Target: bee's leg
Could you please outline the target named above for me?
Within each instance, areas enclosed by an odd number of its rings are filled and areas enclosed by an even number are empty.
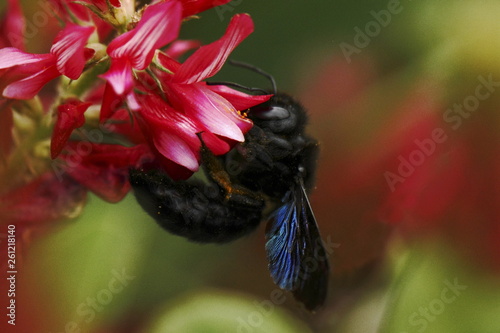
[[[226,190],[215,183],[207,184],[200,181],[174,181],[166,174],[157,170],[145,172],[138,170],[130,170],[130,180],[137,200],[144,210],[156,220],[160,226],[172,233],[199,242],[212,242],[221,243],[231,241],[251,232],[257,227],[261,220],[265,201],[261,199],[251,197],[235,192],[228,197]]]
[[[264,201],[263,196],[231,181],[230,176],[224,167],[223,162],[211,152],[205,144],[202,138],[202,133],[197,133],[202,145],[200,151],[202,159],[202,165],[206,174],[209,179],[218,185],[225,194],[225,200],[229,202],[233,201],[242,203],[243,205],[248,200],[250,205],[252,201]]]

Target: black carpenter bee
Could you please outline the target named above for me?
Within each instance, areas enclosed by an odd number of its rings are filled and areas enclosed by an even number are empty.
[[[151,171],[131,170],[130,179],[137,200],[144,210],[156,220],[160,226],[170,232],[196,242],[209,243],[225,243],[249,234],[264,220],[268,221],[266,231],[266,248],[270,272],[275,283],[282,289],[292,292],[296,299],[304,304],[307,309],[312,311],[323,305],[327,294],[329,265],[315,218],[306,193],[312,188],[318,149],[317,141],[304,133],[307,120],[306,112],[300,104],[287,94],[277,92],[270,100],[248,110],[248,117],[254,122],[254,126],[245,136],[245,142],[239,144],[224,156],[214,156],[203,143],[203,133],[198,134],[202,144],[201,153],[203,167],[208,181],[192,179],[185,181],[175,181],[162,171],[156,170]],[[241,66],[250,68],[269,77],[276,92],[274,80],[270,75],[247,64],[235,63]],[[223,82],[214,84],[239,85]],[[254,91],[259,89],[247,88]]]

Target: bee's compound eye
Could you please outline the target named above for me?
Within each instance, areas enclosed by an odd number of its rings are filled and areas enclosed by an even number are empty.
[[[252,110],[252,115],[256,118],[263,120],[281,120],[290,117],[290,111],[282,107],[276,106],[270,106],[272,107],[262,108],[256,108]]]
[[[299,165],[298,169],[298,173],[299,173],[301,177],[305,177],[307,172],[306,173],[306,169],[303,167],[305,166]]]

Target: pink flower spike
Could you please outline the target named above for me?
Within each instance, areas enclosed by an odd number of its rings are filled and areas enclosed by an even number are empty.
[[[236,90],[231,88],[224,85],[206,85],[207,88],[214,92],[218,94],[227,100],[233,105],[236,110],[242,111],[267,101],[273,96],[272,94],[266,95],[250,95]]]
[[[0,48],[12,46],[22,50],[26,49],[24,39],[26,24],[22,10],[18,0],[8,0],[8,9],[5,15],[0,22]]]
[[[57,120],[52,134],[51,145],[51,158],[53,159],[57,157],[62,150],[74,129],[78,128],[84,125],[85,122],[84,113],[92,103],[84,103],[77,99],[71,99],[66,101],[66,103],[58,106],[57,111],[58,109]]]
[[[238,44],[242,42],[254,29],[254,25],[250,16],[246,14],[238,14],[233,17],[223,37],[216,41],[199,49],[183,63],[173,77],[173,82],[178,83],[190,84],[201,81],[214,75],[219,71],[230,54]]]
[[[133,88],[134,84],[134,80],[132,72],[132,66],[129,61],[125,58],[120,58],[116,59],[113,59],[110,69],[104,74],[99,77],[105,78],[108,82],[113,88],[114,92],[118,95],[123,95],[129,92]]]
[[[108,47],[108,54],[114,59],[123,58],[129,60],[133,68],[140,70],[144,69],[149,65],[153,58],[155,50],[167,44],[177,38],[179,32],[181,21],[181,13],[182,7],[178,1],[172,0],[173,1],[163,2],[147,7],[138,25],[132,30],[123,34],[112,41]]]
[[[95,28],[90,26],[86,27],[70,23],[56,36],[51,51],[57,58],[57,67],[60,73],[73,80],[77,80],[83,71],[85,64],[88,59],[85,56],[86,52],[85,47],[91,34],[94,32]]]

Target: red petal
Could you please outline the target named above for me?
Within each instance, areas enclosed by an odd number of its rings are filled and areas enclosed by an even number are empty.
[[[85,21],[90,21],[90,17],[91,11],[87,8],[81,4],[75,3],[71,0],[49,0],[52,6],[51,10],[53,10],[60,17],[66,22],[72,22],[75,16],[80,20]],[[85,2],[90,3],[90,0],[82,0]]]
[[[175,1],[169,1],[160,3],[147,7],[138,25],[132,30],[123,34],[112,41],[108,47],[108,54],[113,58],[124,58],[129,59],[133,68],[140,70],[145,69],[150,63],[154,55],[155,50],[167,44],[177,38],[179,32],[181,20],[181,6],[179,2]]]
[[[129,61],[125,58],[118,58],[112,60],[111,66],[109,70],[104,74],[99,77],[105,78],[112,87],[117,95],[121,96],[129,92],[133,88],[134,84],[134,79],[132,73],[132,66]]]
[[[170,71],[175,73],[179,68],[181,65],[178,61],[161,52],[159,53],[158,54],[158,62],[166,69]],[[172,74],[165,75],[165,74],[166,73],[162,72],[157,74],[161,75],[159,76],[166,77],[166,81],[171,81],[171,78]]]
[[[101,11],[105,12],[109,11],[108,10],[107,0],[86,0],[84,1],[93,4],[98,7]],[[120,0],[109,0],[109,3],[115,7],[118,8],[122,7],[121,6]]]
[[[104,12],[108,12],[108,6],[107,2],[109,1],[109,2],[113,7],[120,8],[121,6],[121,0],[80,0],[82,1],[89,4],[95,5],[100,11]],[[73,0],[64,0],[69,2],[70,5],[72,1]],[[124,0],[127,1],[131,1],[129,0]]]
[[[176,180],[185,180],[192,176],[193,173],[194,172],[166,158],[158,152],[155,157],[155,161],[149,165],[145,165],[144,169],[151,170],[159,170],[157,169],[164,170],[172,179]]]
[[[191,16],[220,5],[224,5],[232,0],[181,0],[183,7],[183,12],[182,16],[185,17]]]
[[[57,35],[50,52],[57,57],[57,67],[60,73],[74,80],[78,79],[83,70],[87,60],[85,56],[85,47],[91,34],[92,34],[95,29],[94,27],[86,27],[70,23],[68,23],[66,27]]]
[[[115,111],[109,122],[108,122],[103,125],[105,130],[118,134],[122,136],[132,143],[137,144],[145,143],[147,142],[139,126],[139,122],[135,121],[131,118],[130,111],[129,111],[122,108],[116,111]]]
[[[121,3],[120,0],[109,0],[109,1],[111,4],[112,5],[117,8],[120,8],[121,7]]]
[[[231,52],[240,43],[254,30],[254,25],[250,16],[246,14],[238,14],[233,17],[223,37],[216,41],[199,49],[184,62],[174,76],[173,81],[177,83],[184,83],[189,84],[199,82],[216,74],[221,68]]]
[[[244,141],[243,133],[249,130],[252,126],[252,122],[248,119],[238,114],[238,111],[225,99],[204,86],[200,84],[184,85],[173,84],[169,87],[175,95],[175,97],[182,108],[190,118],[195,119],[208,129],[211,133],[240,142]]]
[[[214,92],[218,94],[227,100],[234,106],[236,110],[245,110],[254,106],[258,105],[267,101],[273,96],[272,94],[268,95],[251,95],[235,90],[224,85],[206,85],[207,88]]]
[[[197,154],[193,150],[185,141],[176,135],[172,133],[165,131],[156,133],[158,134],[153,137],[153,140],[155,146],[161,154],[170,160],[178,164],[183,166],[192,171],[198,170],[199,163]]]
[[[122,105],[123,101],[123,97],[117,95],[109,82],[107,82],[103,93],[100,114],[100,121],[102,122],[110,118],[117,109]]]
[[[96,144],[86,143],[89,147],[89,153],[86,155],[79,154],[78,146],[79,142],[70,142],[68,146],[71,153],[66,155],[61,155],[62,159],[67,159],[69,165],[64,169],[72,178],[89,189],[101,198],[110,202],[118,202],[128,193],[130,186],[128,179],[129,168],[134,167],[138,167],[143,159],[149,157],[149,150],[147,145],[139,145],[132,147],[126,147],[118,145],[104,144]],[[74,160],[81,161],[75,165]]]
[[[0,48],[12,46],[22,50],[26,49],[25,48],[24,38],[25,32],[25,21],[20,4],[19,5],[19,0],[8,0],[8,8],[7,12],[0,25]]]
[[[205,130],[195,122],[171,107],[158,97],[151,95],[147,95],[143,100],[144,107],[139,114],[145,122],[148,133],[143,133],[150,138],[159,152],[167,158],[193,171],[198,170],[198,152],[201,144],[195,133]]]
[[[58,106],[57,120],[52,134],[51,145],[51,155],[52,159],[56,158],[62,150],[74,129],[78,128],[84,125],[85,122],[84,113],[91,104],[82,102],[76,99],[72,99],[63,104]]]
[[[15,48],[11,47],[0,49],[0,69],[10,68],[14,66],[32,64],[44,61],[53,58],[53,54],[33,54],[27,53]]]
[[[21,80],[14,82],[10,84],[5,88],[3,92],[3,96],[7,98],[18,99],[30,99],[34,97],[43,87],[47,83],[60,75],[54,63],[41,71],[35,74]]]
[[[84,51],[84,58],[87,60],[92,58],[95,54],[96,53],[94,49],[90,48],[86,48],[85,46]]]
[[[171,44],[165,52],[166,55],[176,60],[189,50],[197,48],[201,46],[200,42],[196,40],[176,40]]]
[[[132,111],[139,111],[142,107],[141,103],[140,105],[133,91],[126,96],[126,100],[128,108]]]

